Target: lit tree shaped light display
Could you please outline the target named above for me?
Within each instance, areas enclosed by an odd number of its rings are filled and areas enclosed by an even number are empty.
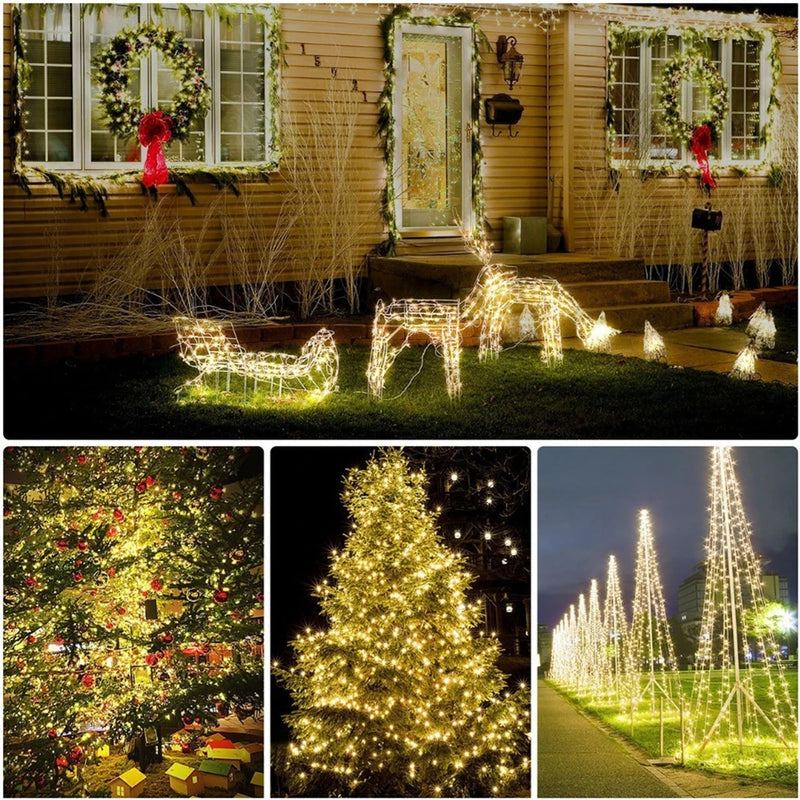
[[[634,702],[650,697],[651,712],[655,712],[655,697],[659,693],[675,705],[680,689],[676,657],[666,614],[664,596],[658,566],[649,511],[642,509],[639,513],[639,525],[632,620],[630,632],[629,667]]]
[[[626,615],[623,603],[616,559],[614,555],[609,555],[606,590],[603,618],[603,623],[607,656],[607,664],[609,673],[608,690],[613,698],[621,700],[624,695],[624,681],[626,673],[625,649],[628,635]]]
[[[766,607],[759,560],[752,547],[750,526],[745,514],[730,447],[717,447],[712,450],[711,500],[709,529],[706,541],[706,577],[698,659],[692,695],[690,732],[702,751],[713,738],[735,740],[741,753],[745,739],[753,740],[763,733],[775,736],[788,747],[796,738],[796,717],[791,693],[784,675],[779,649],[771,632],[753,624],[756,614]],[[767,689],[758,702],[753,678],[757,674],[762,676]]]
[[[87,792],[84,769],[116,742],[128,742],[148,726],[177,729],[188,723],[209,729],[226,707],[242,717],[258,714],[263,702],[263,593],[262,480],[243,478],[244,448],[7,448],[4,459],[4,795],[29,796]]]
[[[274,672],[290,691],[296,709],[286,718],[292,734],[287,761],[289,793],[319,796],[481,796],[529,793],[529,692],[524,685],[512,693],[505,689],[505,676],[494,666],[499,653],[495,640],[472,635],[480,620],[479,603],[469,603],[466,593],[472,579],[463,567],[463,557],[448,549],[437,532],[436,513],[428,508],[425,473],[412,470],[404,453],[392,449],[372,458],[366,467],[347,472],[342,499],[353,521],[343,551],[333,553],[329,578],[315,588],[327,628],[306,631],[292,642],[297,662],[289,669],[273,663]]]

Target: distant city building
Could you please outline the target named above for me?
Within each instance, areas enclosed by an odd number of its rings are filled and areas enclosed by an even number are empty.
[[[705,563],[699,563],[696,567],[694,573],[685,579],[681,584],[678,591],[678,607],[681,626],[684,633],[690,636],[695,633],[694,627],[700,624],[702,617],[705,587],[705,580],[706,568]],[[763,567],[770,562],[761,556],[762,576],[762,582],[764,597],[767,602],[777,602],[787,606],[791,606],[788,578],[771,571],[763,571]],[[750,604],[746,586],[742,586],[744,606]]]

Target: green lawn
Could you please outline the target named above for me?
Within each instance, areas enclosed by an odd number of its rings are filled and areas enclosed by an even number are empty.
[[[700,755],[695,752],[697,748],[687,742],[684,755],[686,766],[721,773],[796,785],[798,777],[797,748],[787,749],[772,734],[769,728],[759,720],[759,740],[744,739],[743,753],[739,754],[738,743],[711,741]],[[655,713],[651,713],[650,703],[643,704],[634,715],[632,725],[630,711],[620,711],[619,707],[593,703],[551,683],[561,693],[635,743],[651,757],[660,757],[660,724],[659,698],[655,699]],[[677,757],[680,753],[680,715],[665,699],[663,703],[664,727],[664,757]],[[757,675],[754,681],[756,701],[768,710],[768,690],[766,678]],[[693,673],[681,672],[681,681],[687,712],[692,690]],[[786,675],[792,697],[797,698],[797,671],[788,671]],[[715,689],[720,687],[719,673],[712,673],[711,688]],[[711,711],[711,720],[715,719],[719,708],[719,702]],[[795,742],[795,736],[790,733],[790,741]]]
[[[316,405],[305,398],[281,402],[264,396],[243,405],[240,393],[196,392],[177,398],[174,390],[196,374],[174,355],[151,358],[138,357],[97,363],[67,363],[56,367],[19,370],[5,376],[6,438],[276,438],[536,438],[540,439],[649,438],[794,438],[797,432],[797,389],[776,383],[737,382],[722,375],[672,367],[638,359],[565,350],[563,366],[549,369],[540,362],[538,347],[521,346],[503,353],[497,361],[479,364],[476,349],[465,349],[462,359],[463,396],[451,402],[446,395],[441,359],[430,349],[412,348],[403,352],[390,373],[382,402],[370,402],[366,393],[367,347],[340,348],[340,390]]]

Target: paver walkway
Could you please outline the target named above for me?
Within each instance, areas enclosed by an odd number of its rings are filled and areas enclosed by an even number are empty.
[[[737,354],[748,344],[748,338],[742,331],[720,328],[688,328],[661,332],[667,351],[667,363],[673,366],[725,373],[730,372]],[[761,381],[776,381],[796,386],[798,382],[798,364],[759,359],[755,368]],[[611,353],[628,357],[643,358],[643,335],[634,333],[621,333],[612,339]],[[578,338],[564,339],[564,347],[583,349]]]
[[[665,784],[651,768],[641,765],[619,744],[581,714],[565,699],[554,690],[540,681],[538,691],[538,722],[537,733],[538,761],[537,776],[539,797],[675,797],[680,795]]]
[[[786,786],[774,783],[710,774],[677,766],[652,767],[645,758],[613,737],[596,723],[584,715],[542,680],[538,683],[538,797],[686,797],[751,798],[798,797],[797,792]]]

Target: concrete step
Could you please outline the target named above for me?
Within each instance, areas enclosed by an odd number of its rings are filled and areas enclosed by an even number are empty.
[[[587,308],[583,309],[591,316],[596,318],[601,311],[605,311],[608,324],[621,331],[632,332],[643,332],[644,322],[648,320],[657,331],[677,329],[693,326],[693,309],[690,304],[670,303],[652,303],[621,306],[614,306],[603,308]]]
[[[452,299],[466,296],[473,285],[481,266],[480,261],[470,253],[463,254],[392,257],[370,257],[368,270],[370,298],[396,299],[410,297],[442,299]],[[521,277],[546,277],[555,279],[563,284],[602,281],[640,281],[645,275],[643,260],[636,259],[594,258],[590,256],[564,253],[550,253],[539,255],[494,254],[492,261],[516,267]]]
[[[569,283],[563,284],[565,290],[569,292],[582,307],[624,306],[654,303],[670,303],[670,289],[666,282],[646,280],[619,281],[598,281],[579,283]]]

